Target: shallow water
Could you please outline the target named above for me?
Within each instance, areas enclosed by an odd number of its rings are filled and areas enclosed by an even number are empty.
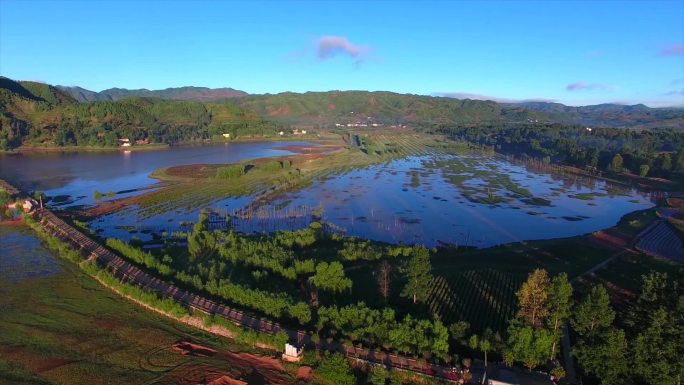
[[[322,208],[323,220],[345,234],[394,243],[421,243],[429,246],[452,244],[485,247],[511,242],[566,237],[588,233],[612,226],[626,213],[654,206],[649,194],[626,187],[591,178],[533,172],[495,157],[465,155],[455,158],[444,156],[412,157],[328,177],[302,190],[283,194],[255,212],[251,220],[232,219],[232,227],[241,232],[268,232],[280,229],[296,229],[309,225],[315,208]],[[131,207],[122,212],[109,215],[91,222],[91,227],[107,235],[127,239],[136,237],[146,241],[152,239],[152,233],[189,230],[189,226],[181,226],[182,221],[196,221],[199,211],[177,211],[150,217],[139,216],[136,207]],[[212,205],[213,210],[230,212],[246,205],[250,197],[224,199]],[[509,180],[510,189],[494,187],[502,178]],[[301,210],[305,215],[289,217],[285,210]],[[467,166],[458,172],[450,164],[455,160]],[[495,204],[478,201],[489,196],[502,200]],[[454,183],[453,175],[459,175],[464,180]],[[519,194],[527,191],[532,197]]]
[[[57,274],[63,271],[61,266],[57,260],[52,256],[51,252],[42,245],[40,241],[31,230],[24,225],[16,224],[0,224],[0,280],[12,282],[18,282],[26,279],[38,277],[44,277]]]
[[[280,148],[284,146],[301,145],[312,145],[307,142],[255,142],[253,143],[232,143],[190,146],[180,146],[157,150],[124,152],[59,152],[20,154],[0,154],[0,177],[27,191],[40,190],[51,196],[69,196],[70,200],[63,206],[76,205],[93,205],[95,191],[102,193],[123,191],[142,188],[152,185],[157,182],[148,175],[158,168],[189,164],[222,164],[257,158],[292,155],[292,152]],[[117,199],[127,195],[116,195]]]

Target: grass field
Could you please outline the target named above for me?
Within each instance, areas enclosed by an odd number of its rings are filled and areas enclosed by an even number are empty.
[[[61,271],[53,275],[25,279],[15,282],[3,278],[0,283],[0,384],[197,384],[220,375],[228,375],[234,378],[251,378],[250,383],[294,383],[294,378],[291,372],[260,367],[258,360],[231,353],[248,350],[244,347],[234,345],[228,340],[210,335],[164,318],[127,302],[86,276],[76,266],[60,261]],[[179,341],[191,341],[216,348],[220,353],[213,357],[184,356],[172,350],[171,345]]]

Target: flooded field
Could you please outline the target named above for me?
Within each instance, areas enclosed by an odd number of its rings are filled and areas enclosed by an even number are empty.
[[[51,276],[63,272],[59,262],[55,260],[50,251],[46,249],[32,231],[26,226],[19,224],[6,224],[0,224],[0,242],[2,245],[0,248],[0,280],[5,282],[16,283],[30,278],[45,277]]]
[[[569,174],[563,175],[535,172],[497,157],[474,155],[427,155],[411,157],[365,168],[319,178],[310,186],[294,191],[283,193],[261,205],[249,205],[252,197],[232,197],[217,201],[208,206],[214,213],[212,223],[217,228],[226,228],[228,221],[233,228],[244,233],[299,229],[320,218],[332,229],[344,234],[393,243],[420,243],[430,246],[450,244],[484,247],[527,240],[567,237],[591,232],[612,226],[627,212],[653,207],[649,194],[600,180]],[[168,236],[177,231],[186,231],[197,218],[200,210],[177,210],[152,215],[135,207],[128,207],[122,211],[99,218],[90,223],[91,228],[107,237],[130,239],[135,237],[145,241]]]

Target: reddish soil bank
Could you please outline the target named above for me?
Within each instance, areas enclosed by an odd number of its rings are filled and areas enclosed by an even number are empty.
[[[629,238],[615,232],[609,232],[609,230],[603,230],[595,233],[590,236],[590,239],[601,245],[605,246],[609,246],[618,249],[622,249],[629,248],[630,239]]]
[[[299,381],[310,381],[311,378],[312,368],[308,366],[302,366],[297,369],[296,375],[296,379]]]
[[[188,342],[180,342],[172,345],[172,349],[184,355],[190,355],[203,357],[214,356],[217,352],[216,350],[196,344]]]
[[[137,204],[143,195],[153,193],[151,192],[146,193],[130,197],[101,202],[94,206],[81,211],[77,214],[83,215],[87,217],[94,218],[100,216],[109,214],[119,210],[126,207]]]
[[[292,382],[287,380],[286,371],[280,360],[275,358],[247,353],[236,353],[225,350],[217,350],[197,344],[185,341],[174,344],[171,348],[175,351],[185,356],[210,357],[224,362],[220,369],[214,366],[204,365],[195,365],[174,370],[171,377],[184,379],[178,383],[190,385],[200,384],[228,385],[240,385],[251,383],[250,377],[258,377],[262,383],[267,384],[285,385]],[[235,378],[248,381],[244,382]]]
[[[234,379],[227,376],[222,376],[212,381],[207,383],[207,385],[248,385],[248,383],[243,381],[237,380]]]

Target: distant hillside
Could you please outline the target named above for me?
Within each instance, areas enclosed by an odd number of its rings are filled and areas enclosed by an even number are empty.
[[[228,89],[216,90],[192,87],[155,91],[114,89],[97,93],[76,87],[60,88],[41,83],[18,81],[0,77],[0,149],[12,148],[23,144],[115,146],[119,138],[162,143],[174,143],[191,140],[201,140],[227,133],[232,135],[271,135],[290,126],[308,126],[327,128],[352,125],[389,127],[403,125],[419,130],[438,130],[473,127],[501,127],[505,126],[555,123],[593,127],[622,128],[672,128],[684,131],[684,109],[655,109],[640,105],[633,106],[607,105],[572,107],[551,103],[503,104],[487,101],[382,92],[342,91],[249,95]],[[204,98],[226,96],[235,92],[243,96],[216,100],[168,100],[182,98]],[[138,93],[144,96],[125,96]],[[96,101],[77,102],[92,99]]]
[[[510,103],[504,105],[521,107],[527,110],[540,112],[546,114],[551,121],[570,124],[578,124],[592,127],[639,128],[645,129],[656,128],[665,128],[684,129],[684,108],[650,108],[642,104],[632,105],[607,104],[573,107],[557,103],[537,102],[527,102],[515,104]]]
[[[80,102],[105,101],[114,101],[134,97],[149,97],[173,100],[212,101],[243,97],[248,95],[246,92],[229,88],[225,88],[187,87],[169,88],[162,90],[153,90],[141,89],[131,90],[119,88],[113,88],[97,92],[92,91],[79,87],[56,86],[73,96],[72,97]]]
[[[176,100],[164,100],[157,98],[134,97],[113,101],[99,101],[80,103],[62,89],[41,83],[16,81],[0,76],[0,150],[24,145],[77,146],[117,146],[117,139],[124,138],[154,143],[174,143],[185,141],[203,140],[225,133],[231,133],[233,137],[242,134],[258,135],[271,134],[283,128],[276,123],[270,122],[251,112],[242,110],[234,104]]]
[[[523,122],[529,119],[545,118],[544,114],[514,106],[506,107],[491,101],[465,100],[387,92],[349,91],[330,91],[326,92],[288,93],[259,95],[251,95],[236,101],[241,108],[254,112],[266,118],[289,124],[304,124],[326,126],[337,124],[362,123],[370,124],[375,123],[387,125],[410,125],[414,127],[431,127],[443,125],[465,125],[496,124],[510,122]]]

